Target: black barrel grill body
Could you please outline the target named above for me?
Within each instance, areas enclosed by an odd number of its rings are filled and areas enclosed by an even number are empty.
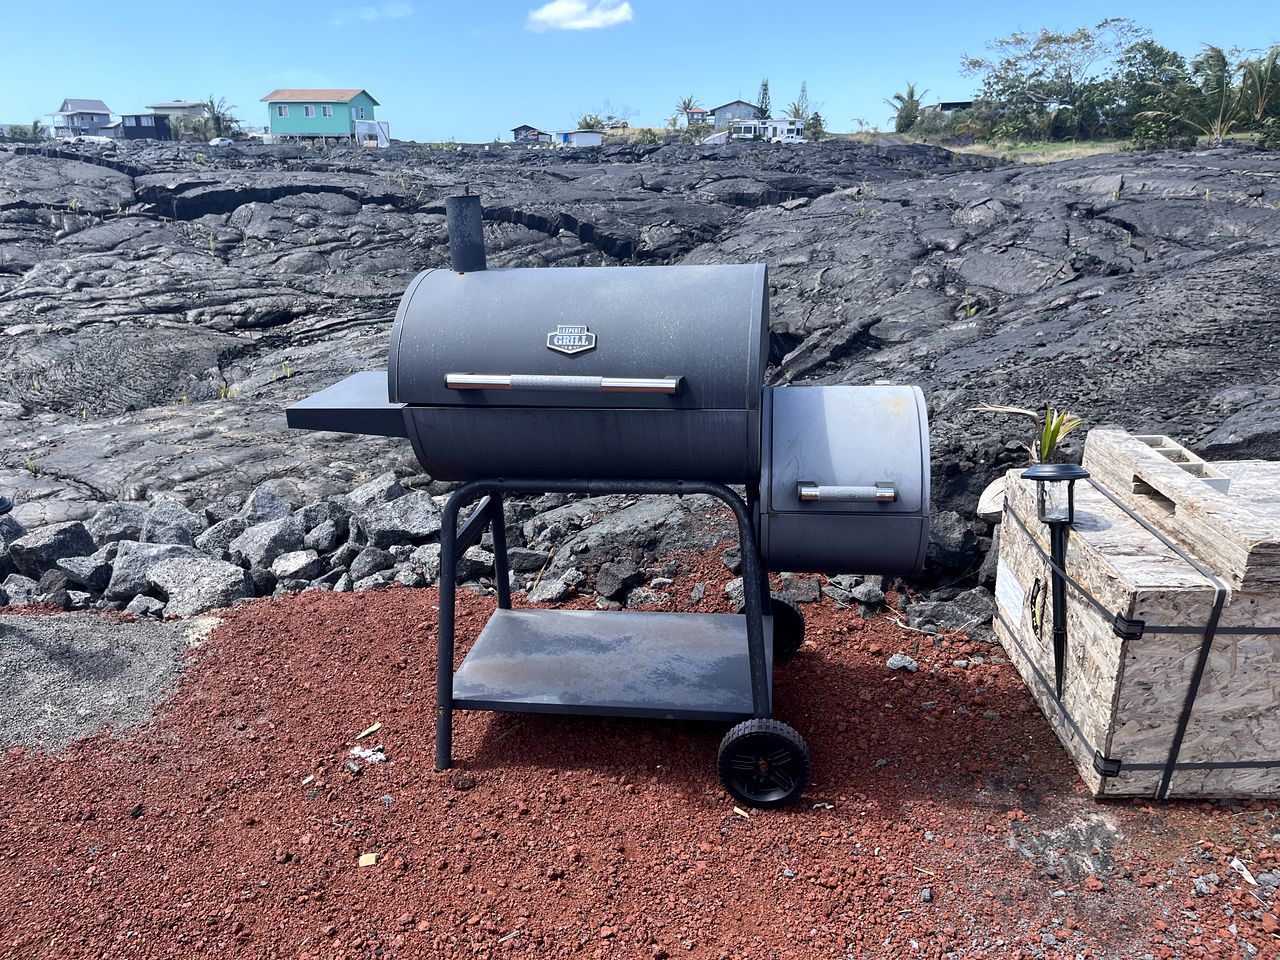
[[[400,304],[390,340],[388,375],[389,400],[404,405],[408,436],[425,471],[442,480],[466,480],[492,476],[699,479],[745,484],[758,476],[760,412],[768,323],[765,267],[761,265],[624,268],[491,270],[462,274],[445,269],[423,272],[411,283]]]
[[[496,478],[695,480],[746,485],[752,493],[763,564],[771,570],[911,574],[921,568],[928,540],[929,464],[927,416],[919,388],[899,386],[763,386],[768,334],[767,272],[763,265],[678,266],[488,270],[464,274],[441,268],[417,275],[400,302],[390,339],[387,374],[359,374],[290,408],[292,426],[406,436],[426,472],[437,479],[459,481]]]

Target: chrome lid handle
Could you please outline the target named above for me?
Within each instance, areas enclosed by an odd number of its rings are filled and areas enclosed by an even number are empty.
[[[878,482],[873,485],[851,486],[823,485],[802,481],[797,484],[797,495],[801,502],[860,502],[891,503],[896,501],[899,494],[895,484],[887,482]]]

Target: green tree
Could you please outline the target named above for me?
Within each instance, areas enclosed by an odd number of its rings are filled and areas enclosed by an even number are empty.
[[[1220,47],[1208,45],[1192,62],[1191,71],[1198,88],[1182,108],[1152,110],[1139,115],[1139,119],[1154,121],[1168,120],[1193,129],[1210,139],[1213,144],[1219,144],[1239,127],[1249,122],[1250,114],[1243,83],[1237,84],[1236,78],[1244,72],[1243,64],[1232,64],[1230,55]]]
[[[807,89],[807,81],[802,81],[797,99],[788,105],[788,118],[807,120],[811,114],[810,104]]]
[[[240,132],[239,122],[231,112],[236,109],[235,105],[229,105],[225,98],[215,98],[211,93],[207,100],[201,103],[205,114],[193,123],[193,129],[201,138],[206,140],[221,137],[233,137]]]
[[[812,141],[819,141],[825,138],[827,134],[824,121],[820,113],[815,110],[807,119],[804,129],[806,138]]]
[[[606,127],[605,119],[600,116],[596,113],[584,113],[579,118],[577,122],[577,129],[587,131],[603,131]]]
[[[696,123],[691,125],[687,125],[680,133],[680,141],[686,143],[699,143],[712,133],[712,129],[709,124],[701,123]]]
[[[1148,36],[1148,32],[1127,18],[1110,18],[1090,27],[1082,27],[1068,33],[1040,29],[1037,33],[1016,32],[989,44],[993,57],[962,57],[962,73],[981,78],[983,96],[996,104],[1002,114],[996,128],[1027,137],[1079,136],[1089,110],[1099,110],[1104,89],[1092,88],[1096,68]]]
[[[44,139],[48,133],[47,129],[38,118],[33,120],[30,126],[30,134],[33,139]]]
[[[768,78],[763,78],[757,96],[757,114],[756,118],[760,120],[766,120],[770,118],[772,109],[770,95]]]
[[[1136,118],[1141,114],[1156,110],[1170,110],[1186,99],[1192,88],[1185,57],[1149,39],[1143,39],[1129,46],[1118,59],[1116,71],[1112,80],[1114,92],[1114,105],[1109,121],[1109,133],[1116,137],[1130,136],[1138,122]]]
[[[896,93],[884,101],[894,112],[894,129],[896,133],[904,133],[910,131],[920,117],[921,103],[922,97],[928,93],[927,89],[917,92],[915,83],[907,83],[905,91]]]
[[[18,124],[9,125],[8,137],[14,139],[26,139],[31,137],[31,127]]]

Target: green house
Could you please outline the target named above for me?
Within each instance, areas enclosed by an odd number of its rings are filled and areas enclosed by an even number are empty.
[[[363,89],[276,89],[261,99],[268,105],[270,134],[275,139],[309,139],[316,138],[357,139],[365,134],[376,136],[375,108],[379,103]]]

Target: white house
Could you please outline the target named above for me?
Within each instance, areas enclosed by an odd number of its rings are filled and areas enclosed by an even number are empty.
[[[553,141],[557,147],[596,147],[602,145],[602,135],[601,131],[579,130],[572,131],[556,131],[553,136]]]

